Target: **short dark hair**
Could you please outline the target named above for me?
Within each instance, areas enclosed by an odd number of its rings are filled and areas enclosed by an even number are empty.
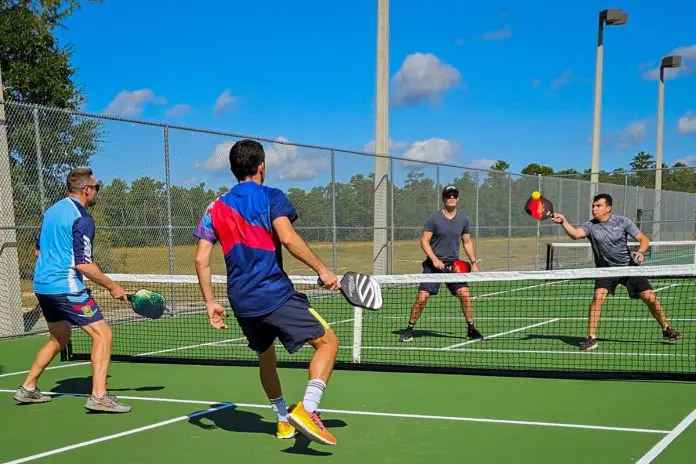
[[[606,193],[601,193],[596,195],[593,199],[593,203],[599,200],[604,199],[606,202],[608,206],[612,206],[613,202],[611,195],[610,195]]]
[[[83,188],[89,184],[90,178],[93,174],[92,168],[76,168],[71,170],[67,177],[66,182],[66,187],[70,193],[77,193],[81,192]]]
[[[237,141],[230,149],[229,158],[231,169],[235,177],[240,181],[248,177],[255,175],[258,169],[259,165],[265,161],[265,153],[262,145],[256,141],[248,139]]]

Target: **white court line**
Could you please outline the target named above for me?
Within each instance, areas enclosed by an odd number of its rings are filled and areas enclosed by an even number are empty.
[[[476,320],[526,321],[543,320],[547,320],[549,317],[535,317],[513,316],[477,316]],[[602,317],[601,321],[639,321],[654,322],[654,318],[650,317]],[[457,320],[461,321],[464,318],[461,316],[426,316],[421,318],[421,320],[431,321],[446,320]],[[403,320],[403,316],[383,316],[371,315],[370,318],[391,319],[396,319]],[[587,321],[587,316],[583,317],[559,317],[558,320],[570,320]],[[696,318],[669,318],[673,321],[683,321],[692,322],[696,321]]]
[[[506,293],[510,293],[525,290],[562,283],[568,282],[568,280],[560,280],[552,282],[539,284],[507,290],[499,291],[480,295],[472,296],[472,300]]]
[[[114,434],[108,435],[95,439],[78,443],[22,458],[4,463],[7,464],[18,464],[27,462],[58,454],[110,440],[165,426],[174,423],[204,415],[234,406],[234,404],[226,404],[194,413],[159,422],[145,426]]]
[[[696,409],[685,418],[671,431],[647,453],[636,463],[639,464],[646,464],[650,463],[663,451],[682,433],[696,420]]]
[[[51,366],[46,368],[46,370],[58,369],[79,366],[89,364],[92,362],[80,362],[78,363],[67,364],[63,364],[56,366]],[[0,378],[5,377],[26,374],[30,372],[29,370],[24,370],[26,371],[22,371],[0,374]]]
[[[555,322],[559,320],[559,318],[553,318],[537,323],[518,328],[488,336],[484,337],[483,339],[479,339],[471,340],[443,348],[440,350],[451,350],[456,348],[474,343],[481,341],[488,340],[499,337],[505,335],[522,331],[532,328]]]
[[[566,428],[637,433],[666,434],[671,432],[667,430],[592,425],[586,424],[528,421],[501,419],[467,417],[455,416],[423,415],[419,414],[378,412],[320,408],[320,412],[325,413],[379,417],[452,421],[530,426]],[[176,403],[208,405],[217,404],[223,404],[227,407],[234,406],[258,409],[270,409],[271,405],[265,405],[249,403],[235,403],[216,401],[208,401],[175,399],[151,397],[125,396],[118,397],[127,400],[135,400]],[[49,392],[45,394],[65,396],[86,396],[83,394]],[[14,390],[0,389],[0,392],[14,393]],[[199,412],[200,416],[206,412]]]

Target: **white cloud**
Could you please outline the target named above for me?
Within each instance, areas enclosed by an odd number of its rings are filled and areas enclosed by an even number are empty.
[[[551,82],[550,87],[553,91],[561,88],[567,85],[573,81],[574,75],[573,70],[565,70],[561,76],[555,79]]]
[[[166,110],[165,113],[166,116],[175,118],[182,117],[192,111],[192,106],[185,104],[178,104]]]
[[[230,110],[232,106],[238,99],[230,93],[229,89],[225,89],[223,93],[218,96],[214,109],[214,115],[220,115]]]
[[[691,112],[687,112],[686,114],[679,119],[678,126],[678,133],[683,135],[688,134],[696,134],[696,116],[693,116]]]
[[[691,155],[693,156],[687,156],[679,159],[674,162],[676,163],[678,162],[686,164],[688,166],[692,167],[696,166],[696,155]]]
[[[509,39],[512,35],[513,32],[510,26],[506,26],[501,29],[486,32],[481,39],[491,41],[498,40],[502,40]]]
[[[392,97],[392,103],[396,106],[415,106],[425,102],[439,103],[444,92],[452,88],[461,81],[461,74],[456,68],[441,62],[439,58],[432,54],[415,53],[406,57],[400,69],[392,79],[394,90]]]
[[[664,56],[678,55],[682,56],[682,65],[678,68],[666,68],[664,71],[664,76],[665,80],[673,79],[682,76],[692,73],[696,67],[696,44],[678,47]],[[660,71],[659,65],[655,67],[645,70],[642,74],[642,78],[646,80],[655,80],[659,79]]]
[[[182,185],[186,187],[190,187],[195,185],[199,182],[199,178],[195,176],[192,176],[192,177],[185,179],[182,181]]]
[[[498,160],[482,159],[476,159],[478,160],[473,160],[464,167],[470,168],[477,169],[490,169],[497,161]]]
[[[151,89],[147,88],[133,91],[123,90],[110,102],[105,111],[107,113],[122,116],[137,116],[141,114],[144,108],[147,103],[166,104],[166,99],[162,97],[157,97]]]
[[[619,147],[621,151],[625,150],[631,146],[641,142],[646,138],[647,132],[647,120],[634,122],[617,134]]]
[[[276,177],[282,180],[308,180],[314,178],[322,172],[330,169],[330,161],[328,157],[310,156],[301,153],[297,146],[287,144],[288,140],[283,137],[278,137],[275,144],[265,144],[266,164],[269,177]],[[211,172],[224,172],[230,170],[229,159],[229,151],[236,141],[226,141],[217,145],[208,159],[201,164],[196,165],[196,168]]]
[[[393,141],[390,137],[388,147],[388,152],[391,153],[395,151],[399,151],[409,146],[408,142]],[[369,153],[375,153],[375,140],[371,140],[363,147],[363,151]]]
[[[457,146],[454,142],[443,139],[435,138],[414,142],[404,153],[403,158],[413,161],[425,161],[439,163],[446,163],[450,161],[457,150]],[[409,163],[408,161],[403,164],[411,165],[417,163]]]

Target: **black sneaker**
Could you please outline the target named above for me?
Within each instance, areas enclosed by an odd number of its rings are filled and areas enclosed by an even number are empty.
[[[584,341],[580,343],[580,349],[583,351],[589,351],[593,350],[598,347],[598,342],[596,337],[587,336]]]
[[[473,326],[468,329],[468,331],[467,335],[469,339],[482,339],[485,337]]]
[[[409,342],[413,340],[413,334],[412,330],[407,329],[405,330],[404,330],[400,336],[399,341],[402,342]]]
[[[668,340],[673,341],[674,341],[678,340],[682,338],[682,335],[675,329],[671,327],[667,327],[667,328],[663,330],[663,337]]]

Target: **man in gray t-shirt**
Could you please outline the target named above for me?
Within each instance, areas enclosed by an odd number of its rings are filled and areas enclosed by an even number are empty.
[[[444,187],[442,194],[443,208],[430,216],[426,221],[420,242],[421,247],[426,255],[426,259],[423,263],[423,273],[427,274],[444,272],[447,265],[459,258],[460,241],[471,262],[473,272],[479,271],[469,231],[469,219],[464,213],[457,210],[457,205],[459,201],[459,191],[454,185]],[[412,307],[408,325],[401,335],[399,340],[404,342],[413,341],[413,330],[430,296],[439,293],[440,283],[420,283],[417,297]],[[447,286],[451,294],[458,297],[468,326],[467,337],[473,339],[484,338],[474,325],[473,312],[469,288],[466,283],[448,283]]]
[[[596,267],[610,267],[633,266],[641,264],[649,245],[649,240],[637,227],[632,220],[626,217],[612,214],[612,197],[608,194],[598,194],[593,198],[592,209],[593,219],[576,228],[569,224],[563,214],[557,213],[551,218],[554,222],[561,225],[570,238],[575,240],[586,238],[590,241],[595,261]],[[620,284],[626,287],[630,298],[635,299],[640,298],[649,308],[653,316],[662,328],[664,338],[674,341],[681,338],[680,333],[668,324],[660,302],[657,298],[647,277],[624,277],[622,278],[600,278],[595,281],[594,297],[590,307],[587,338],[579,345],[582,351],[594,350],[598,345],[596,333],[602,306],[607,295],[614,294],[616,287]],[[628,247],[628,235],[640,243],[639,249],[632,254]]]

